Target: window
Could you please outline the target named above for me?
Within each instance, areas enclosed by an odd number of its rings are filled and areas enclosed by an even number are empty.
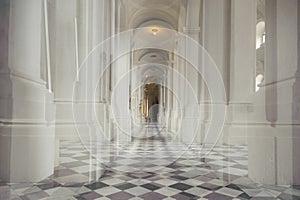
[[[260,89],[260,84],[262,84],[264,80],[264,75],[265,55],[265,44],[266,40],[265,23],[265,0],[257,0],[257,14],[256,33],[256,58],[255,75],[254,73],[255,81],[255,92],[258,92]]]

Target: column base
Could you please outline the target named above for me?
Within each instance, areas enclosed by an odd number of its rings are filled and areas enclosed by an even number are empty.
[[[249,127],[249,134],[248,138],[249,150],[249,177],[254,181],[258,183],[266,184],[291,185],[300,185],[300,167],[299,169],[300,162],[299,155],[300,135],[294,135],[294,131],[300,132],[300,125],[276,125],[274,128],[270,125],[258,125]]]

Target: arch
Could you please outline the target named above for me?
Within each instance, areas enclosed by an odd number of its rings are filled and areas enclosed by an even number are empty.
[[[257,23],[256,28],[256,49],[260,48],[261,45],[265,43],[265,21],[261,21]]]

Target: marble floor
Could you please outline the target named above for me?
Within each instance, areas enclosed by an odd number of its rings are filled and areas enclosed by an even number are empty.
[[[215,200],[244,199],[300,199],[300,186],[280,185],[257,185],[247,177],[248,172],[247,167],[248,163],[247,146],[238,146],[220,145],[215,147],[204,156],[200,156],[204,149],[198,145],[166,144],[164,140],[139,140],[123,146],[113,144],[101,145],[96,152],[102,156],[95,160],[79,141],[64,140],[60,142],[60,165],[55,169],[55,173],[50,177],[38,183],[10,183],[0,182],[0,199],[21,199],[25,200],[46,199],[85,199],[89,200],[96,199],[143,199],[147,200],[172,199],[211,199]]]

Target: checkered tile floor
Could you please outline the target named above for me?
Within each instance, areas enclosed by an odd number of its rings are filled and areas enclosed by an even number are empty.
[[[172,199],[211,199],[216,200],[239,199],[300,199],[300,186],[281,186],[259,185],[252,182],[247,176],[247,146],[217,146],[204,158],[200,159],[199,153],[200,147],[196,145],[189,146],[188,151],[178,144],[168,145],[168,151],[165,151],[165,144],[162,140],[154,141],[136,141],[131,145],[122,146],[122,151],[113,144],[107,145],[102,145],[98,153],[102,153],[101,159],[101,163],[97,162],[83,147],[79,141],[61,141],[60,166],[55,169],[54,175],[38,183],[8,183],[0,182],[0,199],[22,199],[26,200],[43,199],[123,199],[143,199],[147,200]],[[183,149],[187,151],[180,158],[176,157]],[[92,181],[99,176],[102,176],[96,181]],[[158,155],[152,152],[163,152]]]

